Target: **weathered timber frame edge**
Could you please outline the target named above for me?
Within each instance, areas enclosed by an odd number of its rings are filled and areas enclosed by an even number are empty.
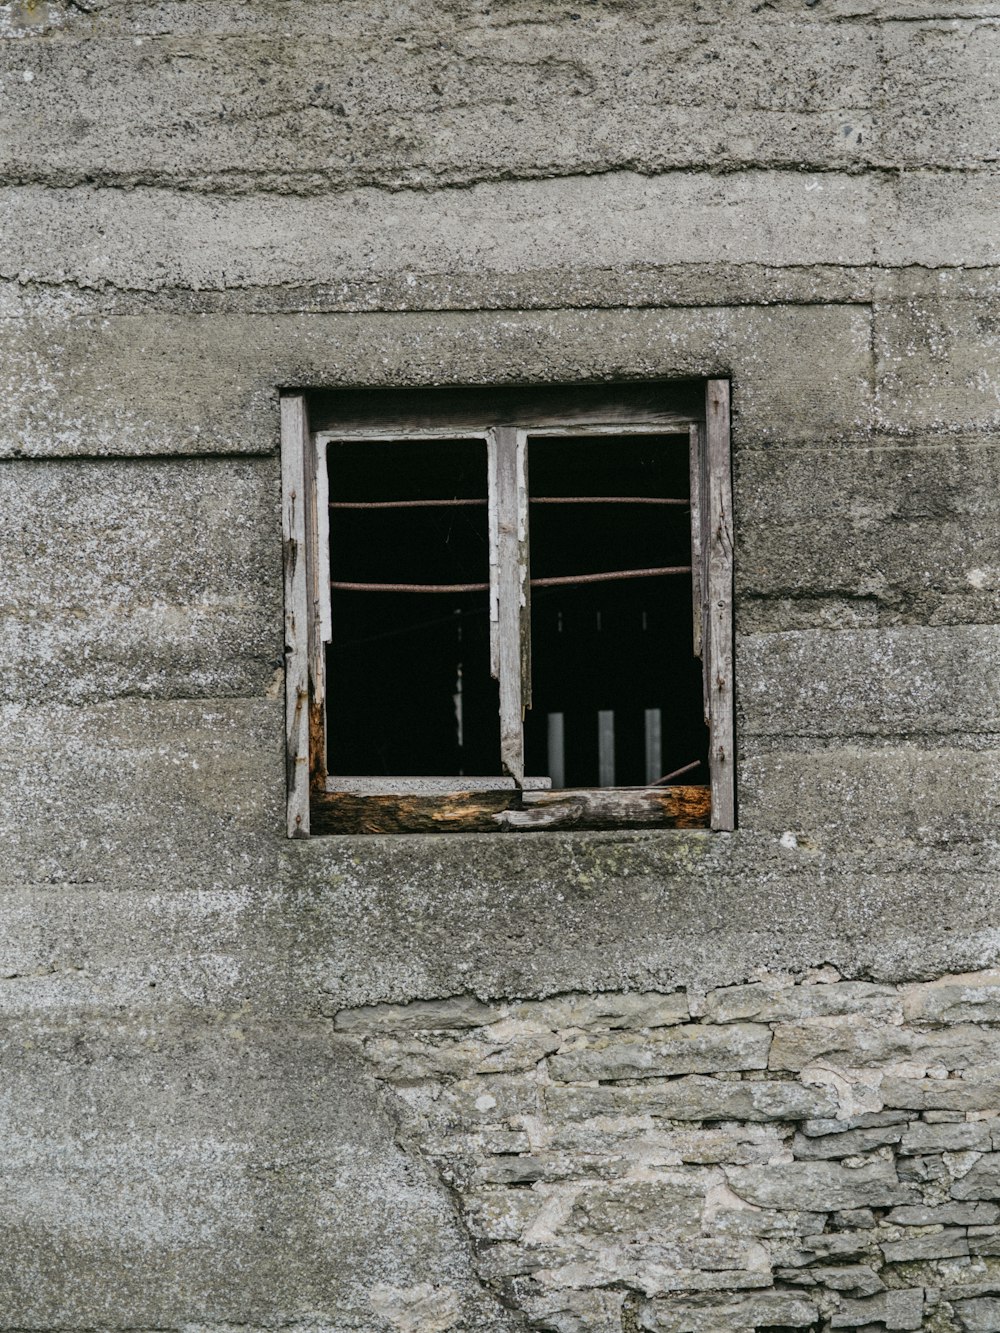
[[[281,396],[282,513],[285,585],[287,832],[291,838],[327,833],[430,832],[635,827],[734,829],[735,825],[732,590],[733,542],[728,380],[706,380],[704,417],[649,406],[648,389],[641,405],[629,402],[629,387],[609,388],[606,407],[589,402],[579,414],[567,410],[565,385],[555,416],[538,410],[539,390],[532,393],[531,417],[512,424],[485,420],[379,424],[377,413],[335,429],[310,431],[305,394],[289,393]],[[703,663],[705,717],[710,729],[711,786],[539,791],[525,781],[521,719],[530,701],[530,615],[526,459],[529,436],[657,434],[687,433],[690,443],[694,651]],[[329,441],[453,438],[457,435],[486,441],[489,468],[491,668],[501,687],[501,761],[507,779],[484,781],[455,779],[455,790],[442,790],[441,780],[336,780],[326,774],[325,651],[331,635],[326,451]]]

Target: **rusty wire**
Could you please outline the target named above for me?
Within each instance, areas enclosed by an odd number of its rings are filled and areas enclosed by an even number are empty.
[[[691,573],[691,565],[625,570],[582,575],[546,577],[529,580],[531,587],[571,586],[644,577],[653,577]],[[331,580],[330,588],[341,591],[404,593],[456,593],[488,591],[490,585],[486,583],[425,584],[377,583]]]
[[[485,507],[488,503],[485,498],[442,499],[378,501],[331,501],[328,506],[332,510],[370,510],[474,506]],[[632,504],[671,505],[689,507],[690,501],[685,498],[676,498],[621,496],[570,496],[566,497],[531,497],[530,504]]]

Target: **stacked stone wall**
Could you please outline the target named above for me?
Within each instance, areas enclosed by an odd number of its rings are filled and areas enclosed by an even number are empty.
[[[844,980],[829,966],[796,982],[779,976],[703,992],[566,995],[538,1001],[483,1003],[471,997],[339,1011],[334,1024],[400,1101],[400,1140],[430,1163],[455,1200],[481,1279],[536,1329],[567,1333],[748,1333],[752,1330],[932,1329],[939,1333],[988,1333],[1000,1326],[1000,972],[946,976],[934,982],[896,986]],[[409,1298],[447,1310],[455,1294],[433,1284]]]

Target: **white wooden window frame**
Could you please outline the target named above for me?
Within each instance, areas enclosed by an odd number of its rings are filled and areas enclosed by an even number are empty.
[[[733,544],[729,381],[707,379],[703,419],[660,411],[652,421],[617,409],[608,411],[606,420],[561,411],[558,420],[482,426],[421,424],[418,428],[354,426],[310,432],[305,393],[286,393],[281,396],[281,453],[285,599],[287,828],[289,837],[309,837],[311,793],[318,788],[331,793],[430,795],[507,789],[523,791],[526,802],[548,782],[525,777],[523,715],[531,700],[530,611],[527,451],[531,438],[655,435],[688,432],[690,465],[694,652],[702,658],[705,719],[710,731],[711,829],[728,830],[735,828],[733,612]],[[325,748],[325,656],[332,632],[331,613],[327,448],[330,443],[427,441],[454,438],[484,440],[487,450],[490,546],[489,575],[491,670],[499,685],[502,763],[506,778],[347,778],[327,775]],[[507,816],[505,827],[544,825],[530,810],[521,818]]]

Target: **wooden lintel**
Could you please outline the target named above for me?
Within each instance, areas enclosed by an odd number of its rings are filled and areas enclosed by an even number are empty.
[[[592,425],[650,427],[666,433],[687,431],[690,420],[700,420],[703,413],[702,389],[699,380],[652,383],[528,386],[475,386],[407,389],[389,388],[343,389],[312,393],[310,405],[314,430],[342,437],[346,433],[379,431],[391,438],[421,430],[436,430],[453,438],[467,432],[475,437],[486,427],[505,425],[529,430],[549,426],[575,431]]]
[[[692,829],[710,826],[710,788],[703,786],[676,786],[660,789],[590,789],[547,791],[501,791],[453,792],[446,795],[313,793],[311,821],[315,833],[363,834],[523,831],[572,828],[582,830],[630,827]]]

